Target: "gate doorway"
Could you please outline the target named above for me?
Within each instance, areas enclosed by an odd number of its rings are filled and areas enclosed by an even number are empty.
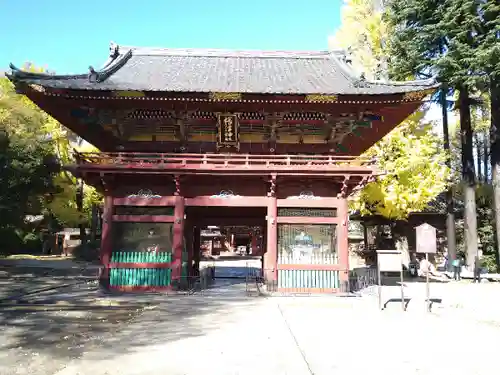
[[[244,284],[249,277],[262,274],[263,257],[266,250],[266,223],[267,207],[186,207],[186,219],[185,234],[187,249],[190,256],[193,269],[196,274],[205,267],[214,267],[215,285]]]

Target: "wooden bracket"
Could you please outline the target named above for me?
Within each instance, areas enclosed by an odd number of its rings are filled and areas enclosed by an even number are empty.
[[[175,120],[177,136],[179,139],[183,147],[184,147],[187,142],[189,137],[188,132],[188,128],[186,125],[189,121],[191,118],[191,114],[188,112],[177,112],[172,114]]]
[[[342,184],[341,190],[339,194],[337,194],[337,198],[346,198],[348,194],[348,187],[349,187],[348,183],[350,179],[350,177],[351,176],[348,175],[344,176],[344,180]]]
[[[268,197],[275,197],[276,191],[276,174],[272,174],[270,179],[269,181],[270,185],[270,189],[268,193]]]
[[[276,112],[271,114],[266,115],[266,122],[269,127],[269,137],[268,135],[269,151],[272,153],[274,153],[276,149],[276,143],[278,136],[278,129],[281,125],[283,120],[283,114],[279,112]]]
[[[370,175],[368,176],[364,176],[351,191],[351,194],[356,192],[362,189],[363,188],[368,184],[375,181],[376,180],[376,176],[374,175]]]
[[[103,188],[104,192],[106,192],[106,193],[111,191],[111,184],[113,177],[105,174],[106,173],[101,172],[100,175],[100,179],[101,185]],[[83,176],[82,177],[83,179]]]
[[[180,176],[178,175],[174,175],[175,190],[174,195],[176,196],[180,196],[181,194],[181,183]]]

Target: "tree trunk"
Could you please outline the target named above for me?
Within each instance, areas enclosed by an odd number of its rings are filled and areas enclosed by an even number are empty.
[[[487,131],[485,131],[483,135],[483,155],[484,175],[484,182],[487,183],[490,181],[489,170],[489,135]]]
[[[471,123],[470,101],[468,89],[463,87],[459,89],[459,109],[460,113],[462,160],[462,176],[464,188],[464,199],[465,203],[464,216],[466,260],[468,268],[472,269],[474,265],[474,259],[477,254],[478,245],[477,240],[477,221],[475,191],[475,171],[473,149],[473,135]]]
[[[497,268],[500,268],[500,82],[492,82],[490,91],[491,97],[491,115],[490,138],[491,170],[492,174],[493,196],[493,207],[495,222],[495,240]]]
[[[79,184],[77,188],[77,197],[76,195],[77,210],[81,213],[83,213],[83,209],[84,187],[84,183],[82,179],[80,179]],[[81,245],[85,245],[87,241],[87,238],[85,224],[81,223],[79,226]]]
[[[90,241],[95,242],[97,233],[98,223],[98,217],[99,213],[97,204],[92,204],[91,219],[90,237]]]
[[[453,191],[451,185],[446,192],[447,214],[446,226],[447,248],[449,262],[448,263],[451,272],[451,261],[456,259],[456,228],[454,211]],[[441,89],[442,122],[444,139],[444,148],[449,155],[450,150],[450,142],[448,124],[448,108],[446,96],[447,92],[446,86]],[[447,158],[447,165],[451,170],[451,159]]]
[[[479,181],[483,181],[482,168],[482,150],[480,136],[477,130],[475,134],[474,132],[474,137],[476,149],[476,154],[477,174],[477,180]]]

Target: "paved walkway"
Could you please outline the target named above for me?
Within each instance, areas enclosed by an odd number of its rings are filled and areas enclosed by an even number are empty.
[[[370,300],[325,297],[239,298],[233,296],[228,299],[220,296],[204,297],[184,297],[161,302],[156,309],[146,312],[138,321],[115,336],[98,351],[88,353],[56,375],[94,375],[115,374],[119,375],[192,374],[222,375],[237,374],[269,374],[318,375],[367,373],[388,375],[413,374],[448,374],[469,375],[489,373],[495,369],[495,349],[490,345],[474,346],[473,342],[488,342],[500,334],[500,328],[453,317],[445,318],[424,313],[387,311],[379,312]]]
[[[218,281],[217,288],[207,291],[203,295],[175,296],[133,294],[124,296],[106,297],[90,286],[80,286],[29,297],[29,306],[0,307],[1,328],[0,343],[0,375],[147,375],[192,375],[267,374],[318,375],[368,373],[372,374],[469,375],[493,373],[496,369],[496,350],[489,343],[500,335],[500,318],[482,319],[478,311],[491,310],[492,303],[484,304],[498,294],[498,285],[432,284],[431,295],[445,298],[447,308],[442,308],[435,314],[426,314],[422,299],[423,284],[416,284],[408,286],[408,294],[413,297],[412,308],[406,313],[401,312],[397,303],[386,311],[378,312],[376,298],[300,297],[247,297],[245,283],[240,280]],[[398,296],[397,288],[385,290],[385,297]],[[462,304],[466,314],[457,313],[456,303]]]

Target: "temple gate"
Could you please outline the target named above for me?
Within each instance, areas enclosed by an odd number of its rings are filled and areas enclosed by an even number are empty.
[[[104,206],[101,255],[104,270],[101,280],[111,288],[123,290],[161,290],[176,287],[183,278],[197,271],[200,254],[200,229],[203,225],[252,226],[263,228],[261,237],[265,281],[279,290],[335,292],[346,286],[349,267],[348,240],[348,196],[377,177],[376,162],[359,156],[414,111],[437,86],[431,81],[395,82],[371,82],[353,72],[343,52],[273,52],[155,49],[119,46],[112,44],[108,61],[102,69],[79,75],[51,75],[21,71],[14,67],[8,76],[18,89],[64,125],[97,147],[101,152],[76,154],[76,164],[65,167],[104,193]]]

